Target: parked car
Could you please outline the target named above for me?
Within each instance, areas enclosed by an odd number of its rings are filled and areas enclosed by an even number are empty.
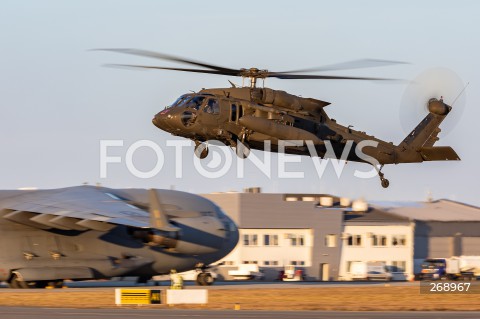
[[[392,281],[392,274],[388,270],[385,262],[379,261],[369,261],[365,262],[352,262],[351,266],[350,271],[351,280],[375,280]]]

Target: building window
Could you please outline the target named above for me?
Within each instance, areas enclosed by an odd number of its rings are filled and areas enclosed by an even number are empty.
[[[227,266],[231,266],[235,264],[234,261],[225,261],[224,260],[223,265]]]
[[[257,246],[258,244],[258,235],[256,234],[244,234],[243,237],[243,242],[244,246]]]
[[[347,239],[347,245],[350,246],[361,246],[362,244],[362,236],[360,235],[349,235]]]
[[[303,261],[291,261],[290,263],[291,265],[300,266],[304,266],[305,264],[305,262]]]
[[[392,263],[391,272],[405,272],[406,265],[406,261],[393,261]]]
[[[393,235],[392,238],[392,245],[395,246],[405,246],[406,244],[406,236],[404,235]]]
[[[337,238],[335,234],[329,234],[325,236],[325,246],[328,247],[336,247]]]
[[[267,246],[278,246],[278,235],[270,235],[266,234],[265,236],[264,234],[264,245]]]
[[[258,264],[258,261],[242,261],[243,264]]]
[[[292,234],[290,237],[291,241],[291,245],[294,246],[304,246],[305,244],[305,240],[303,235]]]
[[[264,261],[263,264],[265,266],[278,266],[279,262],[278,264],[278,261]]]
[[[372,245],[375,246],[387,246],[387,236],[383,235],[372,235]]]

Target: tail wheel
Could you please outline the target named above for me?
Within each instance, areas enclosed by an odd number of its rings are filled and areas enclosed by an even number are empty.
[[[384,178],[381,179],[381,184],[383,188],[388,188],[389,186],[389,180]]]

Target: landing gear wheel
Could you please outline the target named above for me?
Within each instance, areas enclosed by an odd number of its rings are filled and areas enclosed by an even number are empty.
[[[196,145],[195,148],[194,152],[196,156],[200,159],[203,159],[207,157],[209,152],[208,147],[206,144],[200,143]]]
[[[214,280],[214,279],[210,273],[205,273],[205,275],[203,279],[204,285],[208,286],[213,284]]]
[[[388,188],[389,186],[389,180],[385,178],[384,179],[384,175],[381,171],[384,165],[381,165],[379,170],[376,165],[373,165],[375,169],[376,169],[380,179],[382,187],[384,188]]]
[[[384,178],[381,178],[381,184],[383,188],[388,188],[389,186],[389,180]]]
[[[213,284],[214,280],[214,279],[211,274],[207,272],[208,273],[202,273],[198,274],[196,281],[197,285],[204,286],[208,286]]]
[[[197,285],[203,286],[205,285],[204,282],[205,279],[204,278],[206,274],[202,272],[197,275],[196,282]]]
[[[236,148],[236,154],[238,157],[242,159],[246,159],[249,155],[251,150],[250,151],[250,147],[247,142],[238,142]]]

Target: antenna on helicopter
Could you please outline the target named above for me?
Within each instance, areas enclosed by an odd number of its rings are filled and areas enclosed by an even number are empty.
[[[232,88],[237,88],[237,87],[232,81],[228,80],[228,81],[231,85]]]

